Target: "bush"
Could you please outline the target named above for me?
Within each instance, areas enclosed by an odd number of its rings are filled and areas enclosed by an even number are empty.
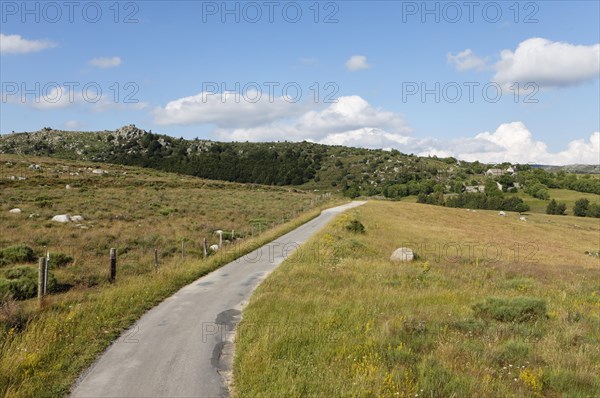
[[[501,345],[498,351],[494,355],[494,360],[501,366],[510,364],[514,364],[524,360],[529,359],[531,350],[531,346],[528,342],[512,339],[511,339]]]
[[[50,260],[49,265],[51,269],[58,268],[68,265],[73,262],[73,258],[72,257],[62,253],[51,253],[50,256]]]
[[[18,245],[14,246],[10,246],[0,250],[0,266],[19,263],[24,263],[31,262],[35,261],[35,255],[33,250],[31,247],[24,245]]]
[[[7,295],[11,295],[14,299],[21,300],[32,298],[37,295],[38,271],[32,267],[18,267],[8,270],[6,270],[3,275],[0,275],[0,296]],[[57,284],[56,279],[53,275],[49,273],[47,289],[48,292],[55,290]]]
[[[549,199],[549,195],[548,188],[547,186],[541,183],[536,183],[531,186],[528,187],[525,191],[532,196],[539,199],[545,200]]]
[[[546,209],[546,213],[552,215],[564,215],[566,210],[566,204],[564,203],[557,203],[555,199],[552,199],[549,203]]]
[[[356,220],[351,220],[350,223],[346,225],[346,229],[351,232],[364,234],[365,232],[365,228],[363,224],[360,221]]]
[[[525,322],[538,319],[542,319],[546,317],[547,306],[545,300],[532,297],[517,297],[513,298],[488,298],[483,302],[476,303],[472,308],[477,317],[488,320],[495,320],[503,322]]]
[[[591,203],[588,208],[585,215],[589,217],[600,218],[600,204],[595,203]]]
[[[575,216],[585,217],[589,206],[589,200],[585,198],[581,198],[575,202],[575,204],[573,208],[573,212]]]

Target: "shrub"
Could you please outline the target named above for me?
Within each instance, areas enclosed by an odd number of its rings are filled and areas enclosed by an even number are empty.
[[[359,221],[355,219],[351,221],[346,225],[346,229],[351,232],[364,234],[365,232],[365,228],[363,224]]]
[[[482,302],[477,303],[472,307],[477,317],[488,320],[495,320],[503,322],[525,322],[538,319],[542,319],[546,317],[547,306],[545,300],[533,297],[497,298],[491,297]]]
[[[164,215],[162,216],[167,216],[171,214],[171,213],[175,213],[179,211],[177,210],[179,209],[166,207],[159,210],[159,214]]]
[[[600,204],[596,203],[591,203],[588,208],[585,215],[589,217],[600,218]]]
[[[32,262],[35,261],[35,255],[33,250],[31,247],[24,245],[17,245],[15,246],[10,246],[0,250],[0,266],[11,264]]]
[[[32,298],[37,295],[38,272],[34,267],[23,267],[13,268],[4,272],[3,276],[0,276],[0,296],[5,295],[11,295],[14,299],[21,300]],[[48,275],[48,280],[47,291],[51,291],[55,290],[57,284],[56,279],[50,272]]]
[[[497,363],[502,366],[502,365],[515,364],[520,362],[518,361],[524,361],[529,358],[531,350],[531,345],[524,341],[516,340],[512,339],[501,345],[500,349],[494,354],[494,358]]]
[[[585,198],[581,198],[575,202],[575,204],[573,208],[573,212],[575,216],[585,217],[589,206],[589,200]]]
[[[552,199],[547,206],[546,211],[547,214],[554,215],[564,215],[566,210],[566,204],[564,203],[557,203],[555,199]]]
[[[51,269],[58,268],[68,265],[73,262],[73,258],[63,253],[51,253],[50,256],[50,262],[49,264]]]
[[[544,184],[538,182],[528,187],[525,191],[532,196],[539,199],[545,200],[549,199],[549,196],[548,187]]]

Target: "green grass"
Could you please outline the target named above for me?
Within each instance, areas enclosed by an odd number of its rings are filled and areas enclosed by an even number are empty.
[[[550,199],[554,199],[558,202],[564,202],[567,206],[566,215],[573,215],[572,209],[576,201],[581,198],[587,198],[592,203],[596,203],[600,202],[600,196],[590,193],[585,193],[564,189],[549,189]],[[530,206],[530,211],[536,213],[546,213],[546,208],[550,200],[541,200],[533,197],[521,191],[514,195],[516,195],[524,200],[524,202]]]
[[[372,202],[339,217],[272,273],[253,295],[239,326],[234,364],[234,389],[238,397],[416,397],[583,397],[600,396],[600,259],[584,254],[585,247],[597,247],[600,229],[597,220],[532,214],[527,222],[520,221],[515,213],[499,218],[496,212],[455,209],[398,202]],[[390,263],[389,257],[394,249],[403,245],[414,247],[420,260],[410,263]],[[365,225],[365,234],[354,234],[344,227],[355,218]]]

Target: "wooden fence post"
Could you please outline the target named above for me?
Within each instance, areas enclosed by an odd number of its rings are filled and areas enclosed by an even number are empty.
[[[50,254],[48,250],[47,253],[45,261],[44,280],[43,296],[47,294],[48,277],[50,262]]]
[[[158,264],[159,266],[158,259],[158,251],[155,247],[154,252],[154,268],[156,273],[158,270]]]
[[[204,258],[206,258],[208,254],[207,251],[207,240],[208,239],[204,238],[203,243],[203,250]]]
[[[44,279],[45,277],[46,259],[44,257],[40,257],[39,260],[38,284],[38,290],[37,295],[40,302],[43,298],[44,293],[45,289]]]
[[[110,251],[110,271],[109,282],[114,283],[116,279],[116,273],[117,257],[116,248],[111,248]]]

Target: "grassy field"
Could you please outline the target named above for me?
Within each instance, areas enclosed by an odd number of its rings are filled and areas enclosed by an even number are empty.
[[[400,202],[371,202],[340,217],[277,269],[256,291],[239,324],[234,369],[234,389],[240,397],[600,397],[600,258],[585,253],[598,250],[600,225],[597,219],[531,214],[525,223],[513,212],[502,218],[492,211],[470,211]],[[388,257],[399,246],[413,247],[419,258],[411,263],[392,263]],[[350,232],[345,227],[356,218],[367,228],[364,234]]]
[[[63,267],[50,269],[58,283],[58,291],[47,296],[40,307],[35,299],[17,301],[4,297],[0,301],[0,396],[21,397],[54,397],[66,394],[72,382],[118,335],[145,312],[184,285],[316,216],[327,202],[314,194],[283,188],[216,182],[138,168],[70,162],[2,155],[1,161],[0,195],[0,249],[17,244],[30,245],[37,257],[47,249],[53,254],[60,253],[73,257],[73,262]],[[236,230],[236,239],[226,242],[222,251],[205,259],[200,244],[205,237],[209,244],[218,243],[215,229]],[[108,249],[117,247],[118,257],[117,282],[108,284]],[[50,221],[52,216],[64,213],[83,216],[84,221],[65,224]],[[6,264],[0,267],[0,275],[23,265]],[[154,272],[154,248],[159,251],[159,270]],[[101,176],[91,173],[97,167],[109,172]],[[185,242],[185,259],[181,254],[181,240]],[[12,208],[21,208],[21,214],[8,213]],[[41,165],[41,170],[29,168],[33,164]]]
[[[592,203],[600,203],[600,196],[590,193],[585,193],[564,189],[548,189],[551,200],[554,199],[558,202],[564,202],[567,206],[566,215],[573,215],[573,206],[578,199],[587,198]],[[546,214],[546,208],[550,200],[543,200],[535,198],[521,191],[515,195],[524,199],[524,202],[530,206],[530,212]]]
[[[155,247],[162,259],[180,255],[182,239],[187,255],[197,257],[203,252],[202,243],[206,237],[208,245],[219,243],[215,230],[237,231],[236,235],[252,236],[292,218],[315,204],[316,195],[284,188],[210,181],[152,170],[129,167],[68,162],[46,159],[25,159],[3,155],[0,159],[1,170],[0,216],[3,232],[0,236],[0,248],[20,244],[29,245],[38,255],[47,251],[68,255],[74,259],[73,265],[54,271],[62,284],[68,287],[89,286],[105,281],[107,256],[111,247],[117,248],[121,265],[119,272],[124,275],[152,272]],[[84,222],[63,224],[51,221],[52,217],[61,214],[82,215]],[[22,214],[10,214],[9,209],[21,208]],[[28,169],[31,164],[41,165],[41,171]],[[97,168],[108,172],[102,175],[91,174]],[[25,180],[9,180],[12,176],[28,178]]]

